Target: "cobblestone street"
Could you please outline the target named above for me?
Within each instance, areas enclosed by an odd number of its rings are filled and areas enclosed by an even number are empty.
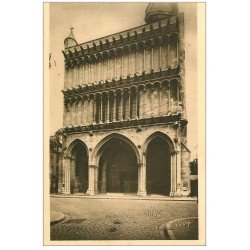
[[[151,200],[137,200],[115,199],[102,199],[80,198],[69,198],[51,197],[51,210],[61,212],[67,215],[67,218],[64,222],[51,226],[51,240],[137,240],[160,240],[161,238],[159,230],[159,226],[168,221],[179,218],[198,216],[198,212],[197,203],[193,201],[173,201]]]

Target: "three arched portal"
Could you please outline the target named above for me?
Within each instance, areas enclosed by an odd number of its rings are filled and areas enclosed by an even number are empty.
[[[173,149],[172,141],[167,136],[159,132],[150,136],[146,141],[142,149],[144,158],[145,176],[141,174],[140,169],[142,166],[138,149],[128,138],[119,134],[111,134],[99,143],[93,152],[92,157],[96,163],[97,166],[94,181],[95,193],[130,193],[137,194],[141,189],[141,182],[144,181],[145,190],[147,194],[152,194],[169,195],[171,190],[171,152]],[[87,146],[80,140],[75,140],[69,148],[70,156],[70,193],[86,193],[89,187],[89,180],[90,176],[89,171],[89,158]]]

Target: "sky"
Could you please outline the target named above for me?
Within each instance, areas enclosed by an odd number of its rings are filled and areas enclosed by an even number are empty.
[[[49,98],[50,106],[49,112],[50,122],[50,135],[53,135],[57,130],[63,126],[63,96],[62,91],[64,83],[64,58],[62,52],[64,49],[64,40],[70,32],[70,27],[74,28],[73,33],[78,43],[82,43],[144,24],[145,12],[148,2],[142,2],[140,3],[50,3],[49,12],[49,50],[51,54],[51,67],[49,70],[49,90],[50,94]],[[185,28],[185,77],[186,99],[186,107],[188,123],[187,134],[187,145],[191,152],[191,159],[196,156],[198,136],[197,129],[198,125],[197,106],[197,28],[196,3],[179,3],[179,12],[184,12]]]

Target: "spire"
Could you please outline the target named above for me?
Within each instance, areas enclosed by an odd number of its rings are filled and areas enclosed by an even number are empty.
[[[73,32],[73,29],[75,28],[71,27],[70,29],[70,33],[67,38],[70,38],[75,39]]]
[[[73,33],[73,29],[75,28],[71,27],[70,30],[70,32],[68,36],[64,41],[65,48],[66,48],[78,45],[78,44]]]

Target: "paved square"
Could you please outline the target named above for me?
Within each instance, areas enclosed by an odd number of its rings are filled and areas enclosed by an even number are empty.
[[[136,200],[112,199],[71,198],[51,197],[51,210],[61,212],[69,216],[66,221],[51,226],[51,240],[160,240],[161,238],[159,230],[159,226],[168,221],[179,218],[190,217],[194,217],[198,216],[198,207],[196,201],[173,201],[151,200]]]

